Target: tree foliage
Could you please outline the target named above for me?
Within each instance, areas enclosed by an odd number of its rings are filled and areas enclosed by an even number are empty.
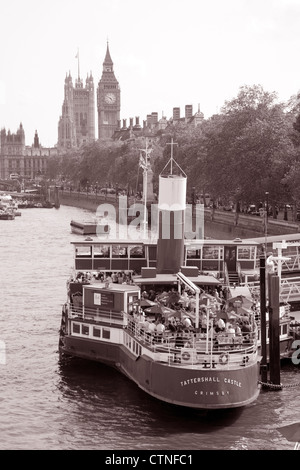
[[[236,97],[224,103],[220,113],[214,115],[197,126],[187,125],[182,121],[169,125],[165,131],[160,131],[158,138],[152,141],[151,163],[154,174],[154,183],[156,187],[159,175],[171,156],[171,142],[173,138],[173,156],[187,176],[189,194],[194,187],[197,193],[208,193],[216,200],[239,202],[244,204],[257,203],[265,198],[265,193],[269,192],[269,200],[277,204],[293,201],[300,202],[300,110],[299,97],[291,97],[288,103],[279,103],[275,92],[267,92],[259,85],[241,87]],[[137,138],[125,142],[97,141],[50,161],[48,168],[48,177],[53,178],[55,173],[76,184],[117,184],[121,187],[136,190],[142,182],[142,172],[139,166],[140,155],[145,145],[145,139]]]

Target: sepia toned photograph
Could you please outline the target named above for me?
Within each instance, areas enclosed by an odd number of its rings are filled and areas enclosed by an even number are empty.
[[[99,451],[99,464],[141,468],[146,465],[181,465],[189,467],[203,464],[203,451],[300,451],[300,78],[298,65],[300,8],[299,0],[153,0],[149,3],[142,0],[42,0],[12,0],[1,4],[0,131],[0,277],[2,297],[0,309],[0,450]]]

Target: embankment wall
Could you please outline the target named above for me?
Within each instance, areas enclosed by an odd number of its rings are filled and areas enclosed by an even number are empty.
[[[260,217],[217,210],[205,209],[204,214],[204,235],[207,237],[227,239],[232,239],[238,237],[242,238],[253,237],[263,237],[265,233],[264,230],[263,219]],[[78,207],[95,212],[100,204],[112,204],[116,209],[117,217],[119,204],[115,195],[100,195],[63,191],[59,190],[59,197],[60,204],[70,206]],[[274,235],[281,235],[300,232],[300,228],[299,223],[274,219],[269,216],[268,221],[267,233],[269,236]],[[128,208],[134,202],[133,199],[128,198]]]

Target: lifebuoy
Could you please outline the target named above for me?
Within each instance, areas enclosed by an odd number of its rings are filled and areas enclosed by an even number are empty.
[[[225,365],[228,363],[229,358],[229,354],[225,353],[224,353],[219,356],[219,360],[220,364]]]
[[[186,350],[185,352],[183,352],[181,356],[183,360],[187,361],[189,360],[191,356],[190,355]]]

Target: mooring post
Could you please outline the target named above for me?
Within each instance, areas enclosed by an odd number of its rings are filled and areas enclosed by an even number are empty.
[[[269,276],[269,306],[269,353],[270,375],[270,382],[276,385],[280,385],[280,353],[279,330],[280,326],[279,323],[279,293],[280,287],[279,276],[273,274]]]
[[[261,350],[262,355],[261,366],[261,378],[262,382],[266,383],[268,374],[267,359],[266,331],[266,288],[265,265],[265,257],[263,254],[260,258],[260,320]]]

